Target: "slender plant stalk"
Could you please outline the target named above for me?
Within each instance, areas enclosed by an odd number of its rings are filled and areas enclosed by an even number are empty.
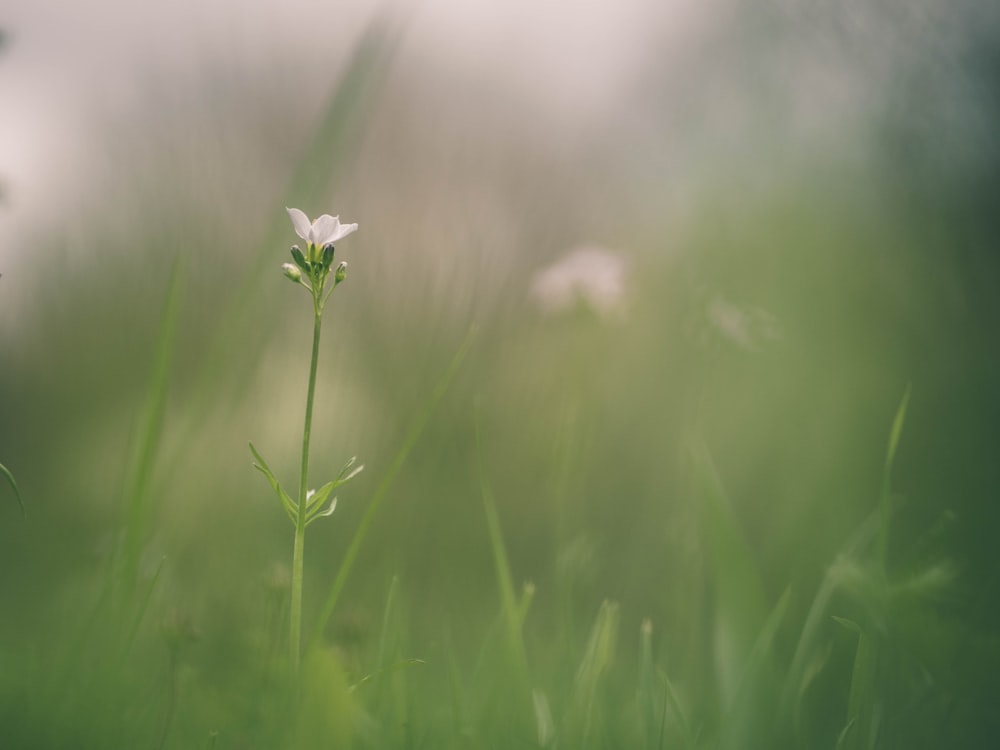
[[[303,590],[305,531],[309,523],[317,518],[331,515],[337,504],[334,496],[324,512],[323,505],[334,490],[360,472],[363,467],[353,467],[357,458],[351,458],[335,479],[319,488],[314,498],[310,492],[308,475],[311,431],[323,310],[333,291],[346,277],[347,262],[342,262],[332,269],[335,250],[333,242],[355,232],[358,224],[340,225],[339,218],[325,214],[312,223],[300,209],[287,208],[287,212],[299,237],[307,241],[305,254],[295,245],[289,250],[294,263],[284,263],[281,268],[288,279],[308,290],[312,298],[313,316],[313,337],[303,432],[300,479],[297,501],[288,496],[252,442],[250,448],[256,462],[253,466],[263,473],[274,490],[295,528],[293,551],[289,627],[290,664],[293,673],[298,674],[301,663],[302,602]],[[333,282],[327,290],[328,279]]]
[[[314,327],[311,359],[303,434],[301,468],[298,498],[298,504],[293,551],[290,618],[290,649],[293,668],[297,673],[300,663],[301,649],[303,569],[308,483],[308,471],[310,440],[322,316],[322,302],[314,295]]]

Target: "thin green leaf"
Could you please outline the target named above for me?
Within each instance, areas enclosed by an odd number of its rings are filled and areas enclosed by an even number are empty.
[[[780,625],[787,611],[790,599],[790,589],[786,589],[768,617],[758,636],[746,661],[737,691],[723,730],[723,736],[719,743],[720,748],[739,748],[756,745],[763,740],[770,728],[764,723],[769,717],[764,712],[767,708],[766,701],[762,700],[761,687],[769,682],[768,677],[772,673],[769,657]]]
[[[655,695],[655,686],[656,666],[653,659],[652,640],[653,625],[651,620],[645,618],[640,625],[639,671],[637,695],[641,729],[643,734],[645,748],[652,748],[657,747],[659,743],[654,743],[657,726],[662,727],[666,711],[665,702],[663,708],[663,716],[658,719],[657,714],[658,701]]]
[[[307,527],[316,519],[330,516],[335,512],[337,505],[337,499],[335,496],[331,501],[328,507],[324,510],[320,507],[314,508],[311,512],[307,512],[305,523]]]
[[[887,573],[888,555],[889,526],[891,511],[891,473],[906,414],[912,386],[908,384],[894,418],[890,434],[884,467],[880,507],[879,559],[881,563],[883,573]]]
[[[876,648],[874,641],[859,629],[857,648],[852,676],[848,702],[847,722],[837,747],[852,748],[859,750],[869,750],[874,747],[874,742],[877,731],[875,688]]]
[[[140,558],[151,527],[151,488],[154,464],[159,450],[166,404],[168,382],[181,303],[183,272],[183,259],[179,255],[172,266],[146,394],[146,402],[142,411],[137,438],[134,442],[135,450],[130,462],[124,499],[124,515],[123,554],[121,559],[122,593],[125,601],[130,600],[136,584]]]
[[[823,671],[829,662],[833,649],[833,643],[828,640],[823,647],[817,649],[810,660],[806,663],[800,682],[796,699],[800,702],[802,698],[816,679]]]
[[[356,466],[357,458],[356,456],[349,459],[342,468],[334,482],[334,486],[338,487],[346,483],[351,480],[364,470],[364,465]]]
[[[547,697],[543,690],[535,688],[532,692],[533,705],[535,717],[537,738],[539,746],[543,748],[553,746],[556,738],[555,726]]]
[[[831,618],[846,629],[857,635],[862,635],[862,629],[857,623],[850,619],[836,616],[831,616]]]
[[[574,680],[573,705],[566,724],[577,728],[579,733],[577,747],[587,747],[595,721],[595,717],[599,710],[598,689],[612,662],[616,650],[619,615],[619,608],[617,603],[605,600],[601,606],[590,635],[584,656],[579,666]]]
[[[2,464],[0,464],[0,472],[6,479],[10,485],[20,506],[22,514],[26,517],[26,508],[12,473]]]
[[[500,522],[492,492],[487,478],[483,459],[479,410],[477,405],[475,417],[475,434],[481,494],[485,512],[497,579],[500,590],[501,606],[506,625],[508,646],[521,676],[526,679],[528,674],[526,654],[522,635],[520,608],[504,543]]]
[[[657,673],[664,686],[666,701],[669,705],[681,728],[682,736],[686,750],[695,750],[697,741],[690,723],[682,709],[676,690],[668,676],[663,670],[658,669]],[[658,746],[662,748],[663,732],[663,726],[661,722],[660,741]],[[663,723],[666,718],[664,710]]]
[[[122,651],[120,655],[120,659],[124,660],[127,656],[129,652],[144,618],[166,561],[166,556],[162,556],[159,562],[152,578],[147,587],[141,603],[137,610],[132,626],[127,637],[125,638]]]
[[[316,512],[323,506],[333,490],[336,486],[335,480],[327,483],[310,495],[307,494],[306,507],[306,514],[308,519],[311,512]]]
[[[809,660],[816,645],[824,615],[840,582],[840,565],[836,563],[829,567],[815,596],[801,631],[792,662],[783,687],[781,700],[782,714],[787,720],[791,720],[793,727],[798,731],[801,718],[800,711],[803,683]],[[873,511],[864,522],[860,524],[839,552],[837,560],[851,560],[863,549],[871,544],[876,537],[879,529],[879,511]]]
[[[839,735],[835,746],[836,750],[840,750],[847,747],[848,738],[852,729],[855,727],[855,719],[850,719],[841,731]]]
[[[265,477],[274,490],[293,524],[297,523],[297,505],[281,487],[277,479],[263,458],[251,442],[249,445],[251,451],[257,463],[253,464]]]
[[[379,670],[385,668],[385,660],[388,648],[389,633],[389,629],[392,618],[393,608],[399,583],[398,576],[394,575],[391,581],[383,614],[381,631],[379,642],[377,664]]]
[[[522,587],[522,591],[520,600],[518,604],[518,619],[520,626],[523,626],[532,603],[536,592],[536,587],[534,583],[529,581],[524,583]]]
[[[700,486],[702,522],[710,553],[715,595],[715,611],[713,640],[717,676],[725,704],[730,705],[735,696],[746,662],[764,623],[767,611],[758,566],[719,474],[705,444],[696,443],[692,451],[696,476]]]
[[[337,478],[324,485],[309,497],[307,501],[306,510],[307,519],[315,517],[330,495],[332,491],[348,482],[364,470],[364,465],[353,467],[358,458],[352,457],[340,471]],[[322,515],[328,515],[332,513],[332,508]]]

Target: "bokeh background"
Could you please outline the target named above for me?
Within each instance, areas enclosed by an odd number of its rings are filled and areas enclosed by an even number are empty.
[[[885,695],[933,684],[913,702],[887,700],[881,736],[911,747],[984,746],[999,730],[990,708],[997,695],[999,379],[1000,9],[985,0],[852,3],[777,1],[453,2],[129,3],[14,2],[0,24],[0,461],[15,474],[29,511],[25,519],[0,485],[0,619],[7,726],[32,736],[32,705],[47,704],[53,645],[99,651],[87,626],[133,497],[142,497],[140,580],[155,580],[133,672],[159,676],[158,624],[182,611],[200,637],[185,657],[187,679],[217,686],[214,700],[179,702],[167,746],[218,729],[218,747],[239,747],[234,693],[242,650],[270,626],[265,602],[289,563],[292,531],[246,450],[252,439],[288,487],[295,486],[311,330],[308,298],[279,274],[293,236],[285,205],[361,225],[337,250],[351,265],[324,324],[312,467],[318,481],[357,454],[367,470],[343,492],[334,518],[309,528],[305,606],[314,616],[374,491],[471,327],[474,345],[377,514],[327,634],[351,675],[365,675],[390,588],[402,603],[401,654],[428,661],[407,678],[426,702],[406,723],[431,729],[442,710],[426,693],[452,668],[473,682],[482,645],[501,606],[480,483],[489,480],[516,582],[535,585],[524,633],[536,685],[569,683],[602,600],[618,602],[621,674],[628,675],[644,618],[653,621],[657,657],[710,739],[733,679],[717,629],[729,619],[755,630],[788,586],[791,605],[773,650],[787,664],[814,595],[853,533],[878,506],[890,429],[904,392],[912,390],[892,477],[891,578],[919,582],[919,602],[881,635],[920,665]],[[854,642],[827,617],[832,656],[815,692],[814,739],[833,748],[847,707]],[[720,545],[752,564],[755,595],[721,602]],[[726,498],[729,537],[706,519],[705,472]],[[844,595],[840,615],[853,618],[865,597]],[[135,727],[159,726],[159,712],[133,716]],[[78,733],[85,720],[70,711],[60,721]]]

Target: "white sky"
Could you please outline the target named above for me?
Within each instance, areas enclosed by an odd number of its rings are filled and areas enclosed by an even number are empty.
[[[243,0],[176,0],[171,3],[128,0],[15,0],[0,23],[8,42],[0,52],[0,181],[7,198],[0,206],[0,264],[38,223],[58,220],[52,209],[86,189],[87,161],[108,117],[139,105],[142,82],[172,76],[195,81],[199,72],[219,63],[231,71],[244,65],[249,74],[280,55],[301,62],[304,72],[349,52],[369,17],[385,5],[362,1],[289,0],[248,3]],[[503,0],[416,0],[394,4],[406,19],[403,46],[392,62],[399,66],[421,58],[433,69],[452,69],[479,76],[528,97],[533,106],[547,103],[583,118],[600,113],[620,85],[642,64],[642,48],[675,40],[679,45],[696,19],[706,16],[697,0]]]

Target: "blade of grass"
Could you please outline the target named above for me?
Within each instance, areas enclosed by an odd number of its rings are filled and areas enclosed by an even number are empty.
[[[377,668],[382,669],[385,665],[385,657],[387,650],[387,646],[389,635],[389,630],[395,597],[398,586],[398,576],[394,575],[391,581],[384,611],[378,651]]]
[[[891,512],[891,473],[906,413],[911,392],[911,385],[907,385],[903,396],[894,418],[888,444],[883,473],[883,477],[880,501],[881,519],[879,538],[879,558],[883,573],[887,575],[888,565],[888,551],[889,527]]]
[[[396,600],[399,583],[398,575],[393,575],[386,598],[383,614],[375,670],[375,675],[385,671],[390,654],[398,658],[399,635],[398,628],[390,639],[390,631],[395,621]],[[383,701],[386,683],[382,682],[377,687],[374,705],[379,706],[383,705]]]
[[[520,600],[518,604],[518,620],[519,624],[522,629],[535,595],[536,589],[534,583],[529,581],[524,583],[522,587],[522,591]]]
[[[876,539],[883,581],[887,580],[887,567],[889,524],[891,516],[891,473],[911,393],[911,385],[908,384],[895,415],[889,437],[878,509],[870,515],[857,529],[838,554],[838,559],[849,559],[854,557],[864,548]],[[796,734],[801,731],[800,703],[804,686],[803,682],[810,653],[814,647],[820,624],[837,586],[834,566],[830,566],[809,610],[782,692],[782,715],[791,721]]]
[[[123,642],[121,654],[119,658],[121,663],[126,658],[130,650],[147,611],[158,581],[164,567],[166,560],[166,556],[162,556],[155,572],[147,587],[141,603],[137,610],[130,630]]]
[[[665,693],[665,704],[668,702],[681,729],[685,750],[696,750],[696,739],[689,722],[683,711],[675,689],[672,682],[663,670],[658,669],[657,673],[664,687]],[[661,721],[658,747],[663,748],[666,714],[665,705]]]
[[[601,606],[590,635],[584,656],[579,666],[574,680],[573,703],[571,713],[566,722],[567,728],[576,733],[578,740],[574,745],[584,749],[589,745],[592,732],[595,725],[595,714],[598,710],[598,692],[601,682],[609,669],[616,650],[619,615],[619,607],[616,603],[605,600]]]
[[[151,508],[150,489],[154,465],[162,433],[169,373],[175,340],[182,293],[183,259],[178,255],[171,270],[147,391],[146,401],[135,441],[136,447],[128,474],[129,478],[124,498],[124,522],[121,567],[121,604],[127,604],[132,598],[138,574],[139,560],[148,535]]]
[[[637,697],[642,733],[645,747],[651,749],[657,747],[662,740],[662,728],[666,710],[665,702],[662,715],[657,722],[657,701],[654,693],[656,666],[653,659],[652,642],[653,625],[650,619],[644,619],[640,627],[639,654],[639,673]],[[653,744],[658,724],[661,728],[661,734],[659,742]]]
[[[838,750],[869,750],[874,747],[877,730],[875,703],[875,668],[877,656],[875,643],[858,624],[844,618],[834,618],[840,623],[858,635],[858,641],[850,686],[846,724],[840,735],[836,746]]]
[[[532,694],[538,745],[542,748],[553,746],[556,738],[556,732],[551,710],[547,696],[543,690],[533,689]]]
[[[412,423],[404,441],[378,486],[357,530],[354,535],[324,603],[316,625],[308,642],[307,651],[317,644],[331,617],[369,528],[397,475],[422,434],[436,408],[448,390],[470,349],[477,331],[473,325],[467,334],[444,374]]]
[[[810,655],[816,643],[821,623],[838,584],[835,570],[836,566],[831,565],[814,597],[798,640],[791,666],[786,677],[781,699],[782,713],[786,720],[790,720],[797,733],[801,727],[800,706],[804,680]],[[880,512],[875,510],[854,532],[837,555],[838,559],[854,557],[864,548],[875,540],[879,530]]]
[[[767,718],[773,718],[775,711],[769,717],[762,712],[769,707],[769,701],[762,696],[771,695],[772,667],[769,657],[780,625],[787,611],[790,599],[790,589],[786,589],[768,617],[755,642],[741,674],[739,687],[723,728],[718,748],[743,748],[765,742],[771,728],[766,724]]]
[[[702,521],[709,547],[715,596],[714,643],[716,672],[725,705],[730,705],[735,696],[740,677],[755,641],[765,621],[765,609],[763,587],[755,560],[707,447],[702,443],[696,443],[692,450],[696,477],[700,485]]]
[[[12,473],[2,464],[0,464],[0,475],[4,476],[11,487],[20,506],[22,515],[26,517],[26,510],[24,502]]]
[[[501,608],[506,626],[507,644],[519,675],[527,686],[528,667],[521,626],[521,612],[503,539],[502,531],[492,491],[487,478],[483,457],[479,407],[477,403],[475,418],[475,432],[480,489],[485,512],[498,585],[500,590]]]
[[[580,456],[583,440],[578,408],[574,398],[566,409],[553,445],[551,460],[555,468],[552,501],[556,517],[555,542],[559,556],[570,546],[572,537],[571,520],[575,515],[567,506],[571,495],[573,477],[577,474],[574,470]],[[555,592],[559,606],[562,639],[570,653],[574,653],[580,646],[578,638],[573,601],[573,584],[571,576],[567,576],[557,584]]]

